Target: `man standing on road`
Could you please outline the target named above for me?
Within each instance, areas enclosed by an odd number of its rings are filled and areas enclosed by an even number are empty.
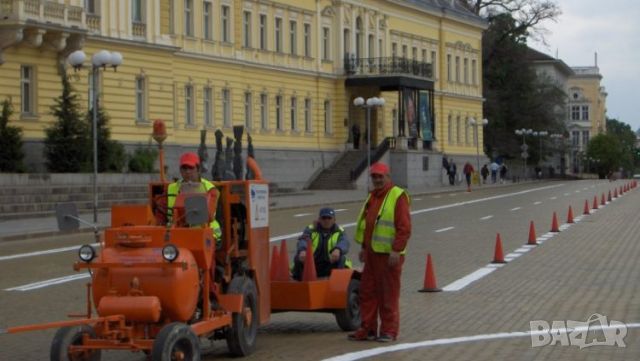
[[[345,235],[343,228],[336,224],[335,217],[335,211],[331,208],[322,208],[319,213],[319,218],[315,223],[307,226],[298,240],[296,255],[294,259],[294,265],[292,273],[295,280],[302,280],[303,266],[308,257],[313,257],[316,268],[317,277],[328,277],[334,268],[340,268],[351,267],[351,263],[346,257],[349,247],[349,242]],[[308,253],[307,246],[308,239],[312,241],[312,251]]]
[[[406,191],[391,182],[388,165],[379,162],[371,165],[370,175],[374,189],[370,193],[359,215],[356,226],[355,241],[363,246],[358,257],[364,264],[361,280],[359,299],[362,324],[356,332],[349,335],[349,340],[360,341],[376,339],[380,342],[388,342],[397,340],[399,329],[399,312],[400,280],[406,247],[411,234],[410,201]],[[381,322],[380,331],[378,335],[378,316]]]
[[[471,187],[470,189],[471,183],[471,177],[474,172],[474,169],[472,165],[468,162],[466,162],[463,169],[463,172],[465,176],[467,185],[467,192],[471,192]]]

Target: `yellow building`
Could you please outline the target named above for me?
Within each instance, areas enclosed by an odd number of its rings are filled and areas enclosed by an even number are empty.
[[[111,118],[112,137],[131,148],[148,142],[153,119],[165,119],[170,137],[166,141],[170,174],[180,152],[198,147],[201,129],[209,130],[207,142],[212,155],[213,131],[219,129],[231,138],[233,126],[243,125],[251,135],[266,177],[285,187],[302,188],[322,169],[328,167],[353,144],[348,131],[356,124],[367,133],[364,111],[352,105],[355,97],[385,97],[386,105],[371,112],[371,145],[379,145],[389,138],[396,139],[396,152],[408,154],[407,169],[422,166],[424,156],[430,157],[431,168],[423,170],[438,176],[441,153],[475,161],[476,150],[482,148],[482,127],[470,125],[469,119],[482,120],[481,36],[486,24],[454,0],[369,0],[243,0],[0,0],[0,99],[10,96],[15,108],[20,110],[11,122],[23,128],[27,150],[27,166],[32,170],[42,170],[42,131],[54,121],[49,108],[61,90],[60,71],[70,74],[72,84],[86,106],[90,95],[88,70],[73,71],[64,61],[70,53],[81,48],[90,56],[102,49],[121,52],[125,61],[116,71],[104,70],[99,83],[100,102]]]

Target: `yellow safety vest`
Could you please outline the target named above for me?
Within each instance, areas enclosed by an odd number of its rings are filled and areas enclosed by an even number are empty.
[[[375,253],[390,253],[392,250],[392,244],[395,238],[395,210],[398,199],[405,193],[410,202],[409,194],[403,189],[397,186],[393,186],[388,192],[379,210],[372,235],[371,247]],[[370,194],[359,214],[355,236],[355,243],[363,244],[366,222],[364,214],[366,206],[370,198]],[[401,254],[405,254],[406,249],[402,249]]]
[[[327,252],[330,253],[336,246],[339,238],[342,233],[344,233],[344,229],[342,227],[338,227],[338,230],[332,234],[327,243]],[[320,233],[316,230],[314,224],[308,226],[309,229],[312,230],[311,235],[313,253],[315,253],[319,243],[320,237]],[[347,268],[351,268],[352,264],[351,260],[345,256],[345,265]]]
[[[177,196],[180,192],[182,181],[178,181],[170,184],[167,189],[167,214],[169,221],[171,221],[173,210]],[[213,230],[216,240],[220,240],[222,236],[222,231],[220,225],[217,220],[214,219],[210,224],[210,228]],[[205,179],[201,177],[200,182],[206,192],[216,188],[212,183]]]

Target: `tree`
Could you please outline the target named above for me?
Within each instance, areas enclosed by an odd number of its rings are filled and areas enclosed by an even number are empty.
[[[636,135],[633,131],[630,125],[613,118],[607,118],[606,121],[607,133],[615,137],[619,141],[621,150],[621,155],[619,167],[622,167],[626,170],[633,170],[635,166],[635,159],[636,151],[635,147],[636,139]]]
[[[587,152],[587,156],[593,159],[597,159],[596,168],[598,174],[602,178],[612,171],[617,171],[623,162],[624,154],[623,148],[621,143],[616,136],[609,134],[598,134],[589,141]]]
[[[62,74],[62,94],[54,100],[55,104],[51,108],[52,114],[58,120],[50,127],[45,129],[46,134],[44,151],[47,169],[51,172],[78,172],[89,168],[89,160],[91,156],[91,150],[89,132],[86,122],[82,118],[80,107],[77,95],[75,94],[66,74]]]
[[[154,172],[154,165],[156,160],[158,156],[158,151],[149,143],[146,147],[140,146],[135,149],[134,153],[130,157],[128,164],[129,172],[136,173],[150,173]]]
[[[0,116],[0,172],[24,172],[24,167],[22,162],[24,155],[22,148],[23,143],[22,138],[22,128],[7,125],[13,112],[12,103],[11,105],[10,99],[5,99],[2,103],[2,108]]]
[[[123,145],[120,143],[111,139],[110,129],[108,128],[109,117],[102,107],[98,106],[97,122],[98,148],[98,172],[121,172],[126,163],[126,153]],[[92,129],[93,119],[93,112],[91,108],[86,117],[89,129]],[[88,163],[93,167],[93,152]]]

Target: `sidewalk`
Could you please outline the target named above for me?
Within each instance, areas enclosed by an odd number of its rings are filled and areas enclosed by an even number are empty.
[[[339,204],[363,201],[366,196],[365,190],[304,190],[298,192],[272,195],[270,199],[270,207],[271,211],[297,208]],[[55,215],[52,216],[0,221],[0,242],[16,240],[51,236],[59,234]],[[413,196],[418,195],[466,191],[466,186],[461,185],[441,186],[418,189],[409,189],[409,193]],[[98,213],[98,223],[103,227],[110,224],[110,211],[104,211]],[[482,188],[504,187],[514,184],[509,182],[504,184],[491,184],[483,185]],[[89,226],[81,224],[79,231],[84,232],[92,231]],[[82,213],[81,217],[89,221],[92,220],[92,213]]]

